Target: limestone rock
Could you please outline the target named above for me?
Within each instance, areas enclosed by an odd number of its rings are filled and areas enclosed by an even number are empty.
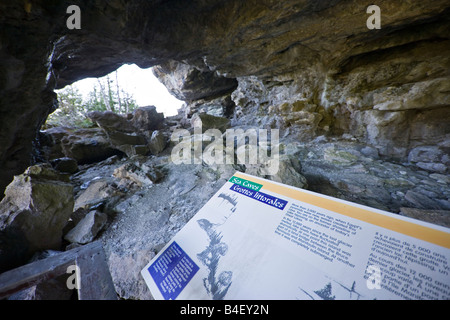
[[[108,203],[113,203],[117,201],[123,196],[123,192],[119,190],[116,186],[109,181],[105,179],[100,178],[89,181],[87,188],[78,193],[75,200],[74,207],[74,212],[81,208],[88,210],[92,208],[96,208],[100,206],[107,206]]]
[[[226,129],[230,128],[232,122],[228,119],[223,117],[218,117],[214,116],[204,113],[197,113],[193,115],[191,119],[191,123],[192,127],[196,127],[200,128],[201,126],[203,134],[206,130],[211,129],[217,129],[221,131],[222,133],[226,131]]]
[[[144,164],[138,165],[134,163],[127,163],[114,170],[113,176],[121,180],[121,184],[128,185],[131,183],[135,183],[138,187],[148,187],[159,181],[164,175],[159,169],[153,166],[148,166]]]
[[[229,93],[235,89],[237,85],[237,81],[232,78],[230,79],[218,76],[215,72],[198,70],[198,69],[187,64],[174,61],[170,61],[155,67],[154,67],[153,71],[160,81],[166,86],[170,93],[180,100],[187,101],[191,101],[220,96]]]
[[[73,243],[84,244],[88,243],[94,240],[97,235],[102,229],[106,223],[108,218],[106,214],[97,210],[89,212],[84,218],[79,221],[79,223],[64,236],[64,239],[68,241]]]
[[[155,255],[154,251],[151,249],[133,249],[120,254],[114,252],[109,255],[109,265],[112,266],[111,271],[111,275],[117,291],[120,296],[124,299],[130,299],[149,300],[153,298],[147,286],[142,277],[135,277]]]
[[[411,84],[406,84],[396,88],[389,87],[382,93],[374,94],[373,100],[375,104],[373,108],[379,110],[388,110],[392,111],[427,108],[437,108],[449,105],[448,104],[448,93],[450,90],[450,78],[438,78],[430,80],[418,82]]]
[[[110,111],[102,112],[89,112],[87,116],[97,123],[105,132],[112,146],[116,149],[121,151],[130,157],[136,155],[146,155],[150,150],[147,144],[151,138],[151,131],[162,128],[164,119],[164,115],[157,112],[154,106],[140,107],[127,117],[116,114]],[[155,144],[155,141],[150,141],[151,146]]]
[[[450,210],[423,210],[425,209],[408,208],[404,207],[400,209],[400,214],[406,216],[423,221],[429,222],[435,224],[449,228],[450,226]]]
[[[414,163],[421,162],[440,162],[443,155],[444,155],[442,151],[436,146],[423,146],[421,147],[417,147],[413,149],[409,152],[408,159],[409,161]]]
[[[73,187],[66,176],[60,174],[49,166],[43,165],[37,165],[28,168],[23,174],[15,177],[13,182],[8,186],[5,192],[5,197],[0,204],[0,231],[5,238],[1,242],[0,254],[6,265],[13,266],[24,262],[23,259],[29,259],[31,254],[40,250],[60,248],[62,237],[62,231],[72,213],[74,204],[73,193]],[[9,250],[14,250],[14,246],[8,247],[3,247],[4,243],[15,239],[18,244],[22,244],[26,249],[20,249],[21,257]]]
[[[369,146],[364,146],[360,151],[364,156],[369,157],[375,159],[379,159],[379,154],[377,149]]]
[[[449,167],[448,166],[443,164],[444,163],[431,163],[423,162],[419,162],[415,164],[418,166],[416,167],[432,172],[436,172],[443,173],[447,172]]]
[[[149,151],[145,147],[147,141],[144,135],[139,133],[133,123],[123,116],[114,113],[110,111],[102,112],[97,111],[88,113],[89,118],[97,123],[100,128],[104,131],[112,147],[123,152],[128,156],[132,156],[136,154],[145,154]]]
[[[351,153],[348,151],[335,149],[335,146],[325,149],[324,156],[324,160],[333,164],[338,165],[344,166],[353,164],[357,161],[358,157],[354,154],[356,152]]]
[[[90,209],[91,208],[88,208],[80,207],[73,212],[70,217],[69,220],[63,230],[63,235],[65,235],[72,229],[89,213]],[[96,208],[95,205],[94,208]],[[67,251],[67,246],[66,249]]]
[[[104,160],[119,153],[119,151],[113,148],[104,132],[101,129],[95,128],[89,129],[77,129],[72,131],[67,135],[64,136],[61,141],[63,151],[65,156],[76,160],[78,164],[88,164]]]
[[[138,131],[149,131],[158,130],[163,127],[164,119],[164,113],[158,113],[155,106],[144,106],[146,107],[141,107],[137,109],[133,112],[131,121],[134,127]]]
[[[445,184],[449,184],[450,186],[450,175],[445,175],[436,173],[428,175],[431,176],[429,177],[435,180],[439,183]]]
[[[413,163],[414,163],[420,168],[424,169],[428,171],[442,173],[446,173],[448,169],[448,166],[450,163],[447,159],[449,154],[445,152],[437,146],[421,146],[412,149],[408,155],[408,160]]]
[[[149,142],[147,146],[148,146],[149,151],[154,155],[156,155],[160,153],[164,150],[168,143],[168,140],[162,131],[155,130],[153,132]]]
[[[447,200],[450,196],[446,175],[435,173],[430,174],[408,163],[404,164],[389,162],[379,158],[368,156],[362,152],[364,145],[353,141],[332,141],[318,143],[300,144],[290,144],[287,152],[294,153],[301,162],[301,174],[307,179],[308,189],[313,191],[387,211],[398,213],[401,207],[412,207],[429,210],[449,210]]]
[[[270,176],[271,180],[299,188],[307,189],[308,185],[307,180],[301,173],[302,172],[301,165],[299,160],[293,156],[282,156],[280,160],[279,170],[276,175]]]
[[[88,112],[87,116],[93,121],[101,128],[102,128],[108,132],[111,131],[117,131],[127,133],[132,133],[136,131],[136,129],[131,122],[128,121],[125,117],[115,113],[111,111],[106,111],[102,112],[98,111]]]
[[[39,152],[44,155],[41,156],[47,161],[59,158],[65,157],[65,154],[63,150],[61,142],[63,138],[71,133],[71,129],[60,127],[53,127],[39,132],[38,140],[40,140],[39,145]]]
[[[249,174],[262,177],[268,179],[285,184],[299,188],[308,189],[308,184],[307,180],[301,173],[301,165],[299,161],[294,156],[290,155],[281,155],[281,156],[271,159],[266,163],[255,165],[246,165],[246,173]]]
[[[186,118],[191,118],[193,114],[198,113],[205,113],[213,116],[220,117],[228,117],[232,116],[235,107],[235,103],[231,98],[231,93],[217,98],[209,99],[201,99],[193,101],[185,105],[185,107],[180,109]]]
[[[54,169],[63,173],[71,173],[69,174],[75,173],[78,169],[78,165],[76,160],[71,158],[65,157],[61,158],[55,159],[51,162],[54,167]]]
[[[416,208],[420,209],[424,209],[439,210],[443,209],[441,204],[435,200],[431,199],[427,195],[422,193],[418,193],[417,191],[408,190],[405,196],[405,198],[409,203],[413,204]]]

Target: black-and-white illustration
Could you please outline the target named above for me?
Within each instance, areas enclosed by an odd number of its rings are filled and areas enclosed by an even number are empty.
[[[209,241],[206,248],[200,253],[197,256],[201,263],[207,267],[208,272],[208,276],[203,279],[203,284],[209,296],[214,300],[219,300],[223,299],[232,283],[232,271],[223,271],[219,273],[219,266],[221,257],[225,256],[228,250],[228,245],[222,240],[223,236],[219,229],[236,210],[238,197],[232,193],[222,192],[217,196],[223,200],[217,205],[220,207],[225,207],[226,211],[222,209],[225,213],[220,222],[214,223],[207,219],[199,219],[197,222],[202,230],[206,232]]]
[[[206,219],[201,219],[197,221],[200,226],[206,233],[208,235],[209,243],[205,250],[198,254],[197,257],[201,262],[201,263],[207,267],[208,271],[208,276],[203,279],[203,284],[209,296],[214,300],[223,300],[232,282],[232,271],[223,271],[217,276],[220,258],[226,254],[228,250],[228,245],[222,241],[222,234],[217,231],[218,224],[214,224]]]
[[[329,283],[325,285],[325,287],[319,290],[314,291],[314,293],[318,295],[322,300],[335,300],[335,295],[332,295],[332,287],[331,283]]]
[[[221,204],[225,203],[224,202],[231,205],[232,206],[230,210],[232,213],[235,212],[238,201],[237,200],[237,196],[232,194],[226,193],[220,193],[218,197],[223,199],[223,200]]]
[[[299,288],[303,293],[307,295],[310,299],[315,300],[358,300],[363,296],[356,291],[356,281],[353,281],[351,288],[339,282],[333,280],[326,283],[323,287],[313,291],[313,293],[310,293],[303,289]]]

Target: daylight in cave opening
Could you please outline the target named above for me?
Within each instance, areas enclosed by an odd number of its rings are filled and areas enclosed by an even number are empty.
[[[164,113],[165,117],[176,115],[178,109],[182,106],[184,102],[177,99],[169,93],[167,89],[156,77],[152,72],[152,68],[142,69],[134,64],[126,64],[117,69],[117,78],[120,89],[131,96],[139,107],[154,105],[158,112]],[[83,96],[83,100],[88,99],[90,94],[96,86],[98,91],[98,83],[108,76],[100,78],[88,78],[75,82],[72,86],[78,89]],[[116,81],[116,72],[114,71],[108,75],[111,80]]]

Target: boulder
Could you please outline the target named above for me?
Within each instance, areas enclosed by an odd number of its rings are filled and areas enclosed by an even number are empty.
[[[421,162],[439,162],[443,156],[443,152],[436,146],[420,146],[422,147],[417,147],[413,149],[409,152],[408,159],[409,161],[414,163]]]
[[[293,186],[299,188],[307,189],[308,185],[306,178],[301,174],[301,170],[302,172],[300,161],[296,157],[292,156],[286,156],[284,155],[280,157],[279,168],[278,172],[274,175],[269,178],[274,181]]]
[[[0,204],[0,248],[1,266],[15,267],[26,261],[35,252],[48,249],[60,249],[62,238],[62,230],[68,221],[74,207],[73,187],[66,175],[62,175],[47,165],[35,165],[27,169],[22,175],[16,176],[5,192],[5,197]],[[14,252],[15,246],[7,247],[8,243],[15,243],[24,247],[18,252]]]
[[[444,152],[440,147],[436,146],[421,146],[411,149],[408,155],[408,161],[415,164],[419,168],[432,172],[442,173],[446,173],[448,169],[448,153]]]
[[[59,172],[72,174],[78,171],[78,165],[76,160],[71,158],[65,157],[62,158],[60,158],[52,160],[51,163],[54,166],[55,170],[59,171]]]
[[[413,208],[409,208],[403,207],[399,210],[401,215],[427,222],[435,224],[449,228],[450,226],[450,210],[428,210]]]
[[[370,146],[365,146],[360,150],[361,154],[362,154],[367,157],[375,159],[379,159],[379,154],[377,149]]]
[[[148,187],[159,181],[164,175],[159,169],[153,166],[149,166],[145,164],[137,163],[130,162],[123,165],[114,170],[113,176],[120,180],[120,184],[127,186],[134,184],[141,188],[142,187]]]
[[[111,253],[108,258],[108,262],[111,267],[110,269],[111,275],[117,291],[121,298],[133,300],[135,299],[144,300],[150,300],[154,299],[151,294],[145,282],[142,277],[137,276],[147,263],[151,259],[156,255],[153,249],[147,249],[131,248],[131,250],[127,250],[119,255],[118,253]]]
[[[88,213],[84,218],[80,220],[76,226],[67,233],[64,237],[64,239],[72,243],[85,244],[90,242],[94,240],[98,233],[102,230],[106,223],[108,218],[106,214],[102,212],[97,210],[93,210]]]
[[[103,111],[105,112],[98,111],[88,112],[87,116],[101,128],[108,132],[111,131],[117,131],[121,132],[132,133],[136,131],[136,129],[131,122],[128,121],[125,117],[115,113],[111,111]]]
[[[411,204],[416,208],[420,209],[433,210],[440,210],[444,209],[441,203],[431,198],[427,195],[422,192],[422,193],[416,192],[418,191],[408,190],[405,195],[405,200],[407,200],[409,204]]]
[[[148,148],[150,152],[154,155],[156,155],[163,151],[167,145],[168,144],[168,140],[165,135],[161,131],[155,130],[152,134],[152,135],[148,144]]]
[[[43,158],[47,161],[59,158],[66,157],[61,143],[64,137],[68,136],[72,131],[71,129],[62,127],[54,127],[43,131],[39,131],[39,151],[42,155]]]
[[[158,79],[163,83],[172,95],[174,95],[177,99],[185,101],[190,101],[221,96],[227,93],[231,93],[237,86],[237,81],[233,78],[220,77],[216,72],[201,70],[193,66],[187,64],[174,61],[169,61],[153,68],[153,72]]]
[[[91,208],[106,207],[115,202],[123,196],[123,192],[118,189],[111,181],[104,179],[93,179],[87,183],[86,189],[81,191],[76,197],[74,205],[74,212],[76,212],[80,209],[90,210]]]
[[[221,131],[221,132],[225,132],[226,130],[227,129],[231,127],[231,123],[230,119],[223,117],[219,117],[204,113],[196,113],[192,116],[191,121],[191,126],[193,127],[197,127],[202,128],[202,133],[209,129],[217,129]]]
[[[325,148],[324,156],[324,160],[335,165],[345,166],[349,166],[353,164],[358,160],[358,156],[354,154],[358,151],[349,152],[348,150],[341,150],[337,149],[333,146],[326,149]]]
[[[259,176],[278,182],[299,188],[307,189],[308,185],[306,178],[301,174],[301,165],[299,161],[295,156],[291,155],[282,155],[270,158],[265,163],[254,165],[246,165],[246,173],[252,175]]]
[[[150,147],[154,147],[155,141],[151,142],[152,131],[163,127],[164,115],[157,112],[155,106],[149,106],[136,109],[133,113],[125,116],[116,114],[110,111],[102,112],[97,111],[88,113],[88,117],[98,125],[106,134],[112,147],[124,153],[129,157],[136,155],[146,155],[150,151]],[[150,146],[146,145],[150,142]]]
[[[146,154],[149,150],[141,147],[146,145],[147,141],[145,135],[139,133],[132,121],[123,116],[114,113],[110,111],[101,112],[97,111],[91,112],[86,115],[99,126],[105,133],[110,144],[113,148],[119,150],[129,156],[137,154]]]
[[[144,106],[146,107],[141,107],[135,110],[132,115],[131,121],[134,127],[137,131],[141,131],[145,132],[150,131],[161,129],[163,127],[164,119],[164,113],[158,113],[155,106]]]
[[[184,114],[189,119],[193,114],[198,113],[206,113],[214,116],[221,117],[228,117],[232,115],[235,107],[235,103],[231,100],[231,93],[220,97],[211,99],[202,99],[193,101],[184,105],[179,111]]]
[[[64,155],[68,157],[76,160],[79,165],[88,164],[104,160],[114,155],[121,154],[118,150],[112,147],[107,135],[99,128],[92,128],[88,129],[78,129],[70,131],[70,133],[62,138],[61,143]]]

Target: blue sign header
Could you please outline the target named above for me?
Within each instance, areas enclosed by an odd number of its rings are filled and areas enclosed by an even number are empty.
[[[262,192],[249,189],[244,187],[237,184],[233,184],[233,186],[229,189],[231,190],[249,197],[276,208],[282,210],[284,209],[288,202],[288,201],[283,200],[273,196],[266,194]]]

